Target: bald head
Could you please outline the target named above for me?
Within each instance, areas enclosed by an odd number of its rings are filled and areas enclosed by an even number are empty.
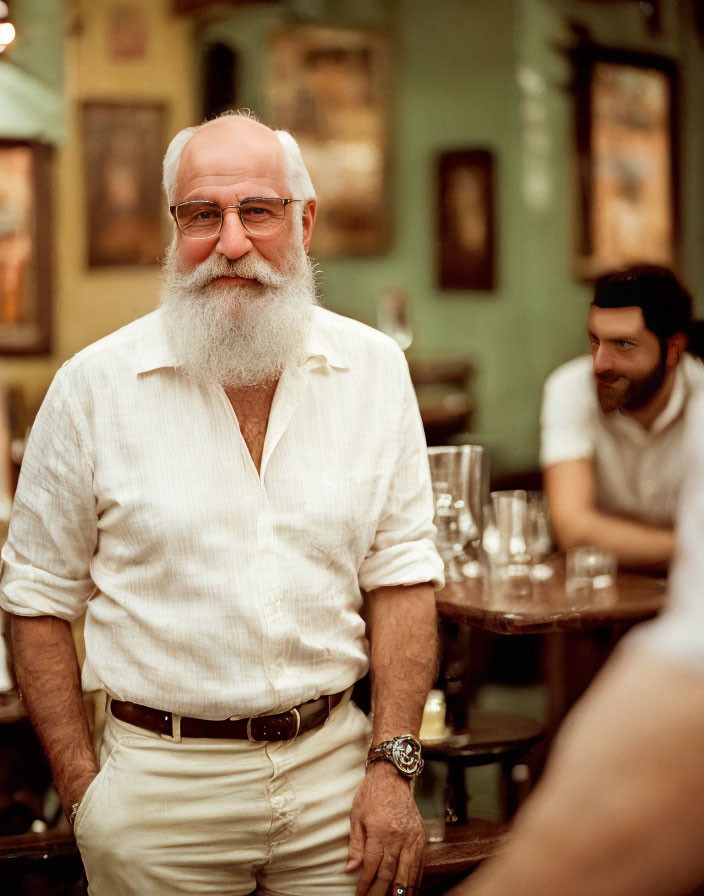
[[[176,201],[182,201],[206,186],[226,186],[232,182],[246,181],[253,184],[267,183],[273,186],[277,195],[286,196],[290,191],[287,181],[286,159],[283,147],[272,130],[257,122],[246,118],[233,116],[208,122],[195,132],[184,146],[177,169],[176,188]]]
[[[211,121],[182,130],[173,138],[164,157],[163,170],[163,185],[169,205],[175,204],[179,184],[182,156],[188,150],[188,156],[198,152],[205,142],[211,140],[217,143],[221,155],[220,162],[226,161],[227,147],[233,149],[246,142],[255,152],[260,152],[262,163],[268,166],[271,172],[276,165],[283,177],[287,194],[307,201],[315,199],[315,191],[298,146],[293,137],[285,131],[273,131],[246,113],[231,112]],[[273,141],[278,143],[279,156]]]

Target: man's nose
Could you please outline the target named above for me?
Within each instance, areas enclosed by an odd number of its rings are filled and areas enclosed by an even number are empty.
[[[250,236],[242,224],[239,214],[239,210],[235,208],[228,208],[223,211],[223,218],[221,230],[218,236],[218,241],[215,248],[217,252],[231,260],[236,260],[244,255],[252,249],[252,244]]]
[[[607,347],[600,345],[593,349],[593,365],[594,373],[597,374],[603,373],[612,370],[613,366],[611,355]]]

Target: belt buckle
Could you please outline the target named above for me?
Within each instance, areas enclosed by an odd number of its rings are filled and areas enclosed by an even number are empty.
[[[268,741],[294,740],[299,734],[301,723],[299,709],[295,707],[285,713],[269,717],[250,717],[247,721],[246,731],[248,740],[252,743],[256,743]],[[282,724],[289,726],[292,730],[290,735],[282,729]]]

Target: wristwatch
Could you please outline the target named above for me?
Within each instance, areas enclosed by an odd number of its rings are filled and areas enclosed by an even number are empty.
[[[379,760],[391,762],[402,775],[410,779],[416,778],[422,771],[424,764],[421,754],[421,745],[417,739],[410,734],[404,734],[382,742],[369,750],[366,763],[366,769],[372,763]]]
[[[72,827],[75,821],[76,816],[80,803],[81,802],[76,802],[72,804],[69,815],[69,822]]]

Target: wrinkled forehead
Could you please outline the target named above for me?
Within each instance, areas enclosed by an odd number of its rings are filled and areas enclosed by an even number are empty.
[[[184,148],[179,162],[177,178],[177,193],[179,197],[192,190],[207,186],[228,186],[242,182],[267,185],[277,193],[285,192],[285,155],[281,143],[269,128],[248,119],[219,119],[205,125],[197,131]]]

